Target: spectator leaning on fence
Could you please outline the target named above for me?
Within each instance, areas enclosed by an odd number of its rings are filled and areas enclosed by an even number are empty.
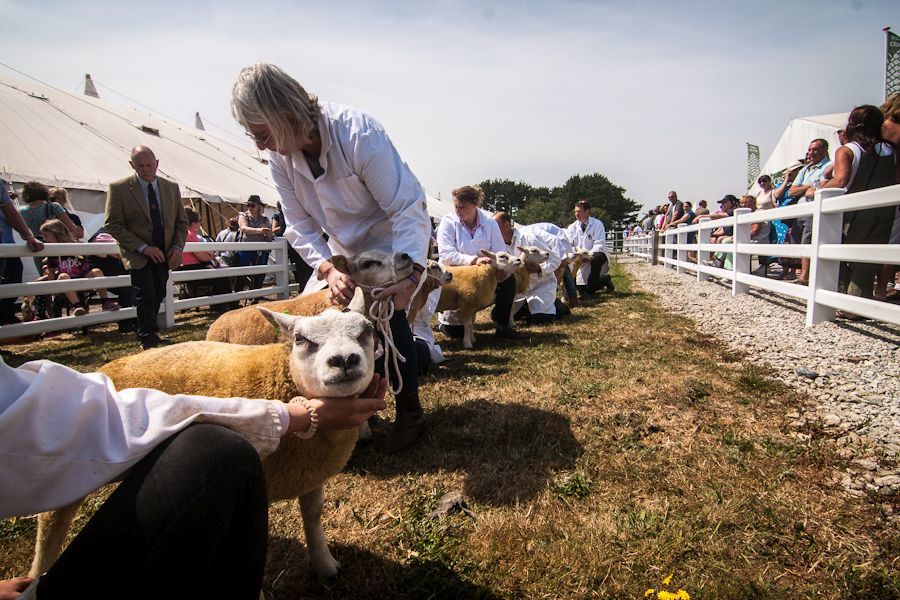
[[[800,203],[811,201],[816,190],[824,184],[824,176],[826,171],[832,164],[828,154],[828,142],[823,139],[816,139],[810,143],[806,157],[806,165],[801,169],[789,190],[790,198],[797,198]],[[811,243],[812,231],[812,217],[797,218],[791,232],[793,243],[807,244]],[[797,280],[797,284],[806,285],[808,281],[810,258],[801,258],[801,269]]]
[[[20,212],[29,228],[35,237],[42,239],[40,228],[43,223],[50,219],[58,219],[68,228],[73,238],[77,239],[80,230],[68,216],[65,210],[59,203],[51,201],[49,188],[43,184],[35,181],[31,181],[24,184],[21,197],[26,206],[20,208]],[[34,257],[35,265],[39,276],[42,272],[43,266],[43,259],[39,257]]]
[[[0,178],[0,244],[11,244],[15,242],[12,232],[14,229],[25,241],[31,251],[36,252],[43,250],[44,246],[42,242],[35,237],[14,205],[9,194],[8,182]],[[18,257],[0,257],[0,285],[21,283],[23,271],[22,262]],[[15,313],[15,306],[16,296],[7,298],[0,298],[0,326],[20,322]]]
[[[241,236],[239,241],[248,242],[270,242],[274,234],[271,222],[263,213],[263,203],[258,195],[251,195],[248,199],[246,205],[247,210],[238,215],[238,224]],[[256,250],[248,251],[238,250],[239,266],[249,266],[264,265],[268,264],[269,250]],[[259,289],[262,285],[266,274],[249,275],[250,289]],[[237,277],[235,283],[235,291],[242,291],[248,281],[248,277]]]
[[[675,191],[669,191],[667,198],[669,203],[666,207],[665,218],[662,226],[659,230],[664,231],[671,226],[673,222],[680,220],[683,215],[683,203],[679,200]]]
[[[894,94],[880,107],[884,118],[882,129],[882,139],[891,144],[895,150],[900,149],[900,94]],[[873,294],[876,299],[890,300],[892,301],[900,299],[900,292],[894,280],[895,274],[898,270],[897,265],[891,264],[880,267],[878,278]],[[900,204],[896,208],[889,244],[900,244]],[[893,291],[888,292],[887,287],[888,283],[895,283]],[[897,179],[900,181],[900,174]]]
[[[844,188],[849,194],[896,184],[898,172],[896,157],[891,145],[882,141],[882,125],[885,118],[876,106],[864,105],[851,110],[846,128],[848,142],[837,150],[835,158],[834,178],[824,184],[823,188]],[[887,244],[890,238],[896,207],[888,206],[844,213],[844,242],[850,244]],[[872,299],[874,280],[879,265],[869,263],[849,263],[847,292],[852,295]],[[838,311],[839,315],[852,318],[851,314]]]

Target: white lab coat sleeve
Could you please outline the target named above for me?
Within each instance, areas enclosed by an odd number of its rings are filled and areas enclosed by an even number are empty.
[[[0,360],[0,484],[0,517],[31,514],[66,506],[119,477],[166,439],[193,423],[211,423],[223,426],[241,434],[263,457],[275,451],[290,422],[286,405],[280,402],[166,394],[155,390],[131,389],[117,391],[108,377],[100,373],[84,374],[46,360],[32,361],[14,370]]]
[[[459,266],[470,265],[475,260],[476,256],[464,253],[458,248],[454,222],[449,216],[443,218],[440,223],[437,230],[437,238],[439,261],[442,265],[449,266]]]
[[[606,233],[604,224],[599,220],[595,220],[596,225],[595,226],[593,245],[591,249],[592,252],[600,252],[607,253],[606,244]]]
[[[431,226],[424,190],[406,163],[402,160],[387,134],[373,119],[370,128],[355,140],[353,154],[353,168],[380,207],[387,214],[392,226],[394,252],[403,252],[409,255],[415,263],[425,266],[427,262],[427,254],[431,233]]]
[[[284,236],[308,265],[313,269],[314,274],[318,272],[319,267],[322,263],[331,258],[332,254],[322,235],[322,229],[303,207],[291,178],[292,164],[290,158],[269,152],[270,170],[282,203],[282,209],[286,227]]]

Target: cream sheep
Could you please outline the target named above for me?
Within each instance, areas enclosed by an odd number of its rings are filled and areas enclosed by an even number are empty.
[[[447,269],[434,260],[428,259],[427,266],[425,272],[426,279],[423,283],[420,289],[412,299],[407,316],[408,321],[412,327],[418,313],[427,304],[429,295],[436,289],[443,286],[452,281],[453,276]]]
[[[110,362],[101,369],[119,388],[138,387],[155,388],[171,394],[194,394],[224,397],[265,398],[287,402],[296,395],[325,400],[356,396],[365,390],[374,373],[374,327],[362,314],[362,294],[357,292],[349,312],[330,310],[318,316],[300,317],[277,313],[256,306],[259,312],[290,336],[293,342],[256,346],[248,346],[206,341],[188,342],[147,351]],[[320,577],[335,576],[340,566],[330,553],[321,523],[324,481],[344,468],[357,441],[357,429],[318,432],[312,438],[304,440],[292,435],[284,435],[277,450],[263,461],[269,502],[297,497],[300,505],[310,564]],[[69,527],[81,502],[40,516],[32,575],[44,572],[57,558]]]
[[[495,300],[495,291],[498,280],[498,273],[510,275],[523,264],[521,259],[506,252],[492,253],[482,249],[482,254],[491,258],[492,262],[488,265],[448,266],[447,270],[452,274],[452,282],[442,287],[440,300],[435,312],[447,310],[457,310],[459,318],[464,327],[463,347],[470,349],[474,346],[474,320],[477,312],[493,304]]]
[[[522,264],[515,273],[516,279],[516,295],[524,294],[527,290],[530,284],[530,272],[527,268],[527,265],[531,264],[539,267],[550,258],[550,252],[546,250],[541,249],[536,246],[515,246],[520,253]]]
[[[329,290],[325,289],[286,300],[275,301],[225,312],[210,327],[206,336],[206,341],[217,341],[249,345],[259,345],[277,342],[280,334],[256,308],[260,306],[278,312],[301,316],[318,315],[331,306]],[[335,254],[330,260],[336,269],[349,275],[351,279],[366,291],[409,276],[413,271],[413,260],[406,254],[372,250],[350,258]],[[371,302],[371,295],[366,293],[366,306]]]

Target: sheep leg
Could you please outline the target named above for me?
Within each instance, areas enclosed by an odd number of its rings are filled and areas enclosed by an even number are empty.
[[[299,497],[299,501],[310,564],[319,577],[325,578],[334,577],[338,572],[340,564],[331,554],[327,544],[321,521],[324,502],[323,488],[320,486]]]
[[[463,339],[463,347],[466,349],[472,349],[474,346],[474,317],[467,317],[463,319],[464,334]]]
[[[41,513],[38,517],[38,523],[33,562],[29,573],[29,577],[36,577],[46,572],[53,564],[59,556],[71,525],[83,501],[81,500],[57,510]]]

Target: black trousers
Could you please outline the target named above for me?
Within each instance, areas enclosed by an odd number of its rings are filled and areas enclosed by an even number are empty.
[[[139,339],[151,338],[156,335],[159,329],[157,319],[159,308],[166,295],[166,284],[169,274],[167,261],[162,263],[151,263],[141,269],[131,270],[132,285],[135,291],[135,303],[137,315],[137,333]]]
[[[309,278],[312,276],[313,271],[312,267],[307,264],[293,247],[288,244],[288,257],[294,268],[294,274],[296,283],[299,285],[301,293]]]
[[[491,320],[499,327],[505,327],[509,326],[512,308],[515,297],[515,286],[516,284],[515,275],[511,275],[503,281],[498,283],[495,290],[495,303],[491,313]]]
[[[400,353],[407,361],[399,363],[399,370],[403,380],[403,386],[399,393],[409,393],[418,391],[418,354],[411,330],[404,310],[395,310],[394,314],[389,323],[394,343]],[[396,386],[398,382],[392,359],[388,366],[388,371],[391,385]],[[374,372],[384,374],[384,357],[377,359]]]
[[[21,260],[15,257],[0,258],[0,285],[13,284],[17,284],[22,282],[23,267]],[[16,297],[0,299],[0,325],[14,323],[18,321],[15,315],[15,307]]]
[[[603,285],[603,280],[600,274],[603,267],[608,261],[606,254],[602,252],[598,252],[592,259],[591,262],[590,271],[587,282],[588,292],[592,294],[600,289]]]
[[[268,519],[265,478],[257,452],[242,436],[220,426],[195,423],[162,443],[133,467],[126,477],[37,585],[39,598],[237,598],[258,600],[266,558]]]

